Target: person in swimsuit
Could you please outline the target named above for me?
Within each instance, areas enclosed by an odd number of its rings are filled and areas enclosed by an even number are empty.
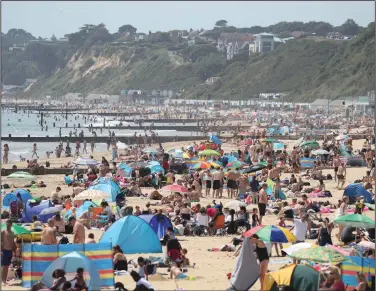
[[[256,249],[255,250],[257,258],[259,262],[260,272],[260,285],[263,286],[266,273],[267,273],[269,260],[269,256],[268,251],[265,244],[264,243],[259,237],[256,233],[251,236],[251,241],[256,245]]]
[[[320,227],[319,231],[319,235],[317,241],[318,245],[321,246],[326,246],[327,244],[332,245],[333,245],[331,237],[331,233],[333,228],[333,223],[329,223],[329,219],[328,218],[324,218],[323,222],[323,226]]]

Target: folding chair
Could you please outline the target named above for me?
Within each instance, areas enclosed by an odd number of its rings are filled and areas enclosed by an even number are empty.
[[[101,207],[94,207],[91,214],[89,219],[90,219],[90,226],[97,226],[97,222],[98,216],[99,216],[101,212],[102,214],[103,208]]]

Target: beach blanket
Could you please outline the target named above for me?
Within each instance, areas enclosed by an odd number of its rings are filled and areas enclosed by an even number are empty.
[[[99,273],[101,280],[101,285],[104,287],[114,286],[114,276],[112,256],[112,251],[111,243],[98,243],[94,244],[69,244],[47,245],[25,244],[22,245],[22,258],[23,262],[22,277],[22,288],[31,288],[33,284],[41,280],[43,274],[52,263],[58,258],[74,251],[78,252],[86,256],[93,261]]]
[[[314,162],[317,160],[314,158],[301,158],[300,161],[301,167],[304,168],[313,168],[314,166]]]

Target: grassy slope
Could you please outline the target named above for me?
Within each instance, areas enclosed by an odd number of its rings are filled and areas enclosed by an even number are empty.
[[[82,55],[74,69],[66,67],[51,77],[33,85],[30,92],[33,96],[41,96],[57,92],[59,96],[69,92],[119,94],[122,89],[139,89],[143,90],[160,89],[185,89],[185,98],[205,98],[210,93],[214,98],[221,99],[246,99],[260,92],[289,92],[290,98],[297,100],[312,100],[319,98],[356,95],[360,95],[374,89],[374,70],[375,66],[374,51],[375,43],[374,26],[370,26],[362,35],[351,41],[333,41],[329,40],[319,41],[308,39],[294,40],[280,46],[273,52],[267,54],[251,56],[248,62],[244,61],[235,61],[227,65],[225,69],[217,75],[221,78],[212,86],[202,85],[202,81],[196,71],[196,64],[183,62],[181,58],[169,56],[167,50],[161,46],[137,47],[133,46],[105,49],[101,58],[95,58],[88,53]],[[80,69],[91,57],[95,62],[96,69],[90,74],[86,74],[86,67]],[[112,61],[112,65],[105,68],[97,63]]]

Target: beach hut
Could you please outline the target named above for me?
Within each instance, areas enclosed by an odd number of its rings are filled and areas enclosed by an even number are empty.
[[[371,193],[366,190],[361,183],[352,183],[347,186],[344,191],[344,196],[348,196],[349,198],[353,197],[355,198],[359,197],[363,197],[364,198],[364,202],[369,203],[373,202],[372,201],[372,197]]]
[[[32,222],[32,217],[34,216],[38,216],[42,211],[43,210],[49,208],[53,206],[52,202],[49,200],[45,200],[38,203],[33,203],[32,204],[30,200],[26,202],[24,209],[22,213],[22,218],[23,222],[28,223]],[[44,215],[42,220],[40,221],[45,223],[50,218],[55,214],[51,213],[50,215]]]
[[[109,242],[113,245],[119,245],[125,254],[150,253],[161,253],[162,249],[160,241],[157,235],[151,226],[141,218],[131,215],[122,218],[111,225],[109,229],[104,233],[99,242]]]
[[[89,291],[94,291],[101,290],[101,281],[99,273],[94,263],[85,256],[76,252],[71,252],[55,260],[47,269],[44,273],[41,282],[47,286],[52,286],[53,280],[52,273],[57,269],[62,269],[66,272],[66,276],[68,280],[73,279],[76,273],[77,268],[84,268],[84,279]]]
[[[3,206],[4,206],[8,207],[12,201],[17,201],[17,194],[19,193],[21,196],[22,201],[25,203],[30,199],[32,199],[32,196],[30,192],[24,189],[17,189],[5,195],[3,201]]]

